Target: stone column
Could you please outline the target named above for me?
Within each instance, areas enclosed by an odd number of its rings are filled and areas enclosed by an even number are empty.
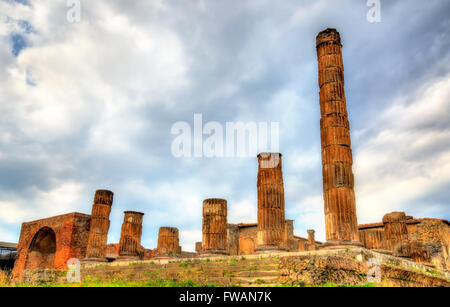
[[[202,251],[202,242],[196,242],[195,245],[195,250],[197,254],[200,254]]]
[[[131,211],[125,211],[124,214],[124,221],[122,225],[120,242],[119,245],[119,258],[124,259],[135,259],[141,257],[141,246],[142,226],[144,213],[137,212]]]
[[[203,214],[202,231],[203,235],[202,242],[202,254],[227,254],[227,201],[223,199],[207,199],[203,201]]]
[[[315,230],[307,230],[308,236],[308,250],[314,250],[316,249],[315,242]]]
[[[354,187],[354,179],[352,169],[352,156],[348,117],[344,87],[344,72],[342,56],[342,46],[339,33],[334,29],[326,29],[318,34],[316,42],[319,72],[320,102],[321,118],[320,124],[321,130],[322,164],[326,233],[327,245],[353,245],[360,246],[356,210]]]
[[[391,212],[393,213],[386,214],[383,218],[384,230],[387,250],[391,251],[394,256],[403,257],[410,257],[410,248],[408,238],[408,232],[406,222],[406,216],[404,212]]]
[[[158,245],[157,247],[158,253],[166,255],[181,255],[181,248],[179,244],[179,229],[172,227],[160,227],[158,235]]]
[[[262,153],[258,155],[258,175],[257,182],[258,204],[257,245],[254,251],[262,253],[264,252],[285,251],[288,250],[284,244],[285,232],[285,206],[282,167],[282,155],[279,153]]]
[[[94,197],[94,202],[92,209],[90,227],[87,246],[86,249],[86,254],[85,261],[106,261],[107,239],[110,223],[109,218],[113,201],[113,192],[106,190],[97,190]]]

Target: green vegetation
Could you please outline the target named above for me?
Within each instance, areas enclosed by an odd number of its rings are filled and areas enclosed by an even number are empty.
[[[315,286],[318,287],[323,287],[334,288],[338,287],[339,288],[343,287],[348,288],[346,287],[363,288],[372,287],[376,287],[374,283],[368,283],[360,285],[345,285],[330,283],[326,283],[326,284]]]
[[[10,285],[10,274],[8,272],[0,270],[0,287],[5,287]]]
[[[65,284],[61,283],[57,284],[51,283],[46,283],[39,285],[23,285],[19,284],[15,285],[11,284],[5,286],[22,287],[216,287],[212,284],[202,284],[196,283],[190,280],[186,281],[180,281],[164,280],[160,279],[156,281],[127,281],[123,279],[115,279],[107,282],[96,279],[86,278],[86,280],[80,283],[75,283]]]

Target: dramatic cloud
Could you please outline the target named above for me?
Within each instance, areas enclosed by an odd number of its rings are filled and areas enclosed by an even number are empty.
[[[115,191],[109,242],[118,242],[124,209],[145,212],[143,243],[148,248],[156,247],[157,231],[160,226],[180,227],[182,248],[194,251],[194,243],[201,240],[201,208],[204,197],[220,197],[229,200],[229,222],[256,222],[256,158],[174,158],[171,153],[171,126],[178,121],[193,123],[193,113],[201,113],[204,121],[280,122],[280,150],[283,154],[287,218],[295,219],[296,234],[306,236],[306,229],[316,229],[318,240],[325,240],[320,153],[319,114],[315,36],[326,27],[335,27],[341,32],[343,41],[347,99],[351,122],[359,222],[378,222],[385,212],[405,209],[409,215],[449,218],[450,164],[450,39],[448,35],[450,3],[444,0],[415,1],[381,1],[381,23],[368,23],[366,1],[355,0],[335,1],[238,1],[230,0],[154,1],[82,0],[80,22],[70,23],[67,19],[66,1],[42,0],[37,1],[0,0],[0,241],[18,241],[21,222],[73,211],[90,212],[94,191],[100,187]]]

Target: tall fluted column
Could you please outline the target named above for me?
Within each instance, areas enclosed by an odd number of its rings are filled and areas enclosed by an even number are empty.
[[[202,231],[203,235],[202,244],[202,254],[227,254],[227,201],[223,199],[207,199],[203,201],[203,214]]]
[[[409,257],[410,253],[410,247],[408,239],[408,232],[406,222],[406,216],[404,212],[391,212],[393,213],[386,214],[383,218],[384,229],[386,244],[386,248],[394,254],[394,256],[403,257]]]
[[[124,214],[124,221],[122,225],[120,242],[119,245],[119,258],[139,258],[141,253],[141,243],[142,229],[143,219],[144,213],[137,212],[131,211],[125,211]]]
[[[282,155],[279,153],[262,153],[258,155],[258,173],[257,184],[258,204],[257,245],[255,251],[259,252],[272,251],[283,251],[288,250],[284,244],[285,230],[285,208],[284,191],[282,169]]]
[[[87,246],[86,249],[86,254],[85,261],[106,261],[107,238],[110,225],[109,218],[113,201],[113,192],[106,190],[97,190],[94,197],[94,202],[92,209],[90,227]]]
[[[318,34],[316,42],[319,72],[320,101],[321,119],[320,123],[321,131],[322,162],[326,233],[327,245],[362,245],[359,241],[359,236],[356,212],[356,206],[354,190],[354,179],[352,169],[352,156],[349,125],[344,87],[344,72],[342,56],[342,46],[339,33],[334,29],[326,29]]]
[[[181,248],[179,244],[179,229],[172,227],[160,227],[158,235],[158,243],[157,250],[159,254],[168,255],[181,255]]]

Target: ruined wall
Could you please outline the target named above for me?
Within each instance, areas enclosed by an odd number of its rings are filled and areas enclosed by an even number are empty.
[[[119,254],[119,247],[120,247],[119,243],[114,243],[112,244],[108,244],[107,246],[107,250],[106,252],[107,256],[118,256]]]
[[[386,250],[385,240],[384,229],[382,225],[381,227],[375,228],[363,228],[359,230],[360,238],[361,241],[366,248],[373,249]]]
[[[302,238],[297,238],[298,251],[308,251],[308,244],[306,239]]]
[[[21,232],[18,247],[18,254],[13,273],[14,280],[22,280],[22,273],[24,269],[50,268],[63,269],[67,269],[67,261],[71,258],[76,258],[80,260],[85,257],[90,225],[90,215],[75,213],[67,214],[48,218],[22,224]]]
[[[407,221],[408,240],[415,245],[423,246],[427,250],[430,262],[437,267],[443,269],[450,269],[450,260],[449,256],[450,250],[450,226],[448,222],[444,220],[430,219],[413,220],[415,219]]]
[[[344,87],[344,70],[342,56],[342,46],[339,33],[334,29],[327,29],[318,34],[316,41],[319,77],[321,119],[320,123],[321,131],[322,163],[326,234],[327,242],[332,245],[338,245],[351,243],[357,245],[359,240],[354,189],[354,178],[352,170],[352,156],[349,125]]]
[[[450,236],[450,224],[447,220],[429,218],[415,219],[402,214],[403,223],[399,225],[389,225],[387,231],[390,232],[391,239],[389,243],[386,241],[385,234],[386,229],[383,223],[378,223],[363,225],[359,225],[361,240],[366,248],[373,249],[383,249],[392,251],[400,244],[400,250],[408,257],[419,263],[430,263],[441,269],[446,269],[450,268],[449,256]],[[399,231],[401,235],[393,235]],[[402,248],[401,243],[404,242]]]
[[[247,255],[256,254],[257,242],[257,223],[251,224],[228,224],[228,250],[230,255]],[[294,235],[294,229],[293,220],[286,220],[285,227],[286,231],[283,235],[288,251],[292,252],[312,250],[318,249],[322,244],[322,242],[314,241],[313,247],[308,247],[307,239],[300,237]]]
[[[239,226],[234,224],[228,224],[227,227],[227,247],[229,255],[239,255]]]
[[[255,249],[257,246],[257,233],[258,235],[257,227],[256,225],[253,225],[249,226],[243,226],[239,228],[239,255],[244,255],[255,254]]]

